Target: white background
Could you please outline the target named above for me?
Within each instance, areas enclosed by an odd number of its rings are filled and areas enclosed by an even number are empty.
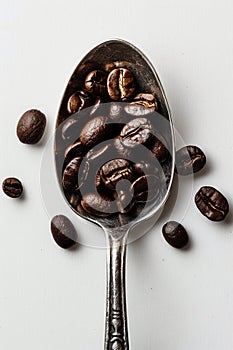
[[[25,197],[20,200],[9,199],[2,193],[0,197],[1,218],[0,241],[0,348],[4,350],[24,349],[45,350],[79,350],[103,349],[105,294],[105,250],[81,246],[75,251],[62,251],[52,240],[49,228],[49,217],[43,205],[40,193],[40,172],[42,155],[46,142],[52,135],[57,111],[66,83],[77,64],[88,51],[101,42],[111,38],[119,37],[132,42],[146,53],[155,66],[164,86],[172,110],[175,125],[187,144],[197,144],[205,151],[208,161],[206,169],[195,177],[192,196],[203,185],[215,186],[227,196],[232,208],[233,188],[233,120],[232,102],[233,90],[233,6],[231,1],[190,0],[96,1],[59,1],[0,0],[0,7],[0,147],[1,181],[8,176],[15,176],[21,179],[25,188]],[[233,346],[233,218],[232,211],[225,223],[212,223],[199,213],[191,199],[182,221],[191,236],[191,247],[183,251],[175,250],[164,241],[161,235],[161,226],[169,216],[169,210],[148,234],[128,247],[127,266],[127,287],[130,339],[130,350],[163,350],[231,350]],[[23,112],[30,108],[37,108],[46,113],[48,120],[47,131],[42,143],[37,146],[27,146],[20,144],[15,135],[16,122]],[[84,235],[86,230],[96,230],[96,234],[102,234],[98,228],[80,221],[80,236]]]

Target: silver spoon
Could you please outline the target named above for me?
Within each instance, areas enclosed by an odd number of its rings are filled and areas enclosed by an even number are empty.
[[[107,279],[106,312],[105,345],[104,350],[129,350],[126,304],[125,283],[125,269],[126,247],[128,235],[132,228],[155,215],[163,206],[167,200],[172,183],[174,171],[174,146],[173,127],[170,113],[166,97],[159,79],[153,67],[144,54],[132,45],[122,40],[112,40],[100,44],[88,53],[76,68],[69,81],[60,105],[56,126],[56,137],[60,138],[62,125],[70,116],[67,110],[67,102],[69,98],[74,92],[82,89],[83,80],[87,74],[98,66],[105,67],[106,70],[110,70],[116,67],[124,67],[129,69],[133,72],[137,82],[139,91],[149,93],[155,95],[158,101],[160,108],[160,115],[155,116],[158,121],[158,127],[166,131],[166,139],[170,154],[170,159],[163,170],[166,174],[166,183],[159,197],[156,201],[151,201],[138,210],[137,214],[132,217],[125,214],[118,214],[103,218],[86,212],[79,205],[75,211],[81,217],[98,225],[105,231],[107,243]],[[57,174],[60,182],[61,178],[61,166],[58,159],[59,150],[56,148],[56,156]],[[84,120],[84,116],[80,120]]]

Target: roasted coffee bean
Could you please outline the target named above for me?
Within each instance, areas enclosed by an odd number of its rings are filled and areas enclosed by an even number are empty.
[[[120,121],[122,119],[123,115],[123,108],[121,104],[114,102],[110,104],[109,117],[111,120],[116,121]]]
[[[4,193],[8,196],[12,198],[17,198],[21,196],[23,192],[23,187],[21,181],[16,178],[7,178],[3,181],[2,185],[2,189]]]
[[[175,221],[169,221],[163,226],[162,231],[163,235],[165,239],[172,247],[177,248],[183,248],[188,243],[189,239],[187,232],[183,226],[179,223]]]
[[[137,95],[136,95],[133,102],[132,102],[124,107],[124,109],[126,113],[131,115],[137,117],[143,116],[158,110],[158,105],[154,95],[150,94],[147,94],[141,93]]]
[[[138,177],[131,185],[130,190],[133,194],[135,199],[139,202],[143,202],[155,200],[158,196],[160,192],[160,185],[158,177],[154,175],[145,175]]]
[[[51,231],[54,239],[57,244],[62,248],[66,249],[70,248],[76,244],[77,238],[77,234],[75,229],[72,223],[66,216],[62,215],[56,215],[51,221]]]
[[[144,145],[149,142],[152,136],[152,126],[150,122],[145,118],[137,118],[132,120],[124,126],[121,132],[119,137],[115,139],[115,146],[122,155],[127,155],[130,150],[128,150],[136,147],[140,145]]]
[[[133,197],[132,197],[130,192],[122,190],[121,190],[117,192],[117,197],[116,202],[119,213],[124,214],[129,213],[132,209],[135,203],[135,201]]]
[[[102,103],[102,99],[101,98],[97,98],[90,112],[90,116],[92,116],[96,114],[100,109]]]
[[[89,149],[93,148],[93,147],[102,142],[108,139],[111,139],[114,134],[113,125],[107,123],[107,117],[99,116],[88,121],[81,131],[80,135],[80,139],[83,145],[84,145]]]
[[[107,75],[104,71],[100,70],[94,70],[88,74],[85,80],[85,86],[87,90],[95,96],[104,96],[104,95],[106,92],[106,85]]]
[[[127,61],[114,61],[116,62],[107,63],[104,68],[105,68],[105,71],[110,72],[114,69],[117,68],[126,68],[131,66],[131,63]]]
[[[82,184],[82,180],[80,179],[79,178],[79,173],[80,165],[82,161],[82,157],[78,157],[73,159],[72,159],[68,165],[66,167],[63,173],[62,184],[64,189],[69,191],[80,188]],[[86,174],[82,174],[83,175],[84,179]]]
[[[73,114],[85,108],[87,108],[91,106],[92,104],[92,99],[89,93],[85,90],[80,90],[82,91],[77,91],[71,95],[67,103],[67,109],[69,114]]]
[[[117,183],[121,180],[125,179],[131,181],[135,178],[136,174],[136,173],[133,168],[133,164],[129,161],[124,159],[118,158],[119,159],[114,159],[104,164],[100,170],[100,175],[102,180],[106,187],[110,189],[115,190]]]
[[[159,140],[160,139],[155,138],[154,137],[152,142],[150,142],[149,148],[151,152],[152,157],[157,159],[160,163],[164,162],[167,158],[168,156],[168,151],[164,143]]]
[[[141,161],[134,164],[134,168],[138,174],[138,175],[142,176],[140,175],[156,174],[157,170],[152,162],[145,161],[141,160]]]
[[[71,139],[71,141],[74,137],[74,132],[77,127],[77,119],[73,118],[69,118],[64,124],[61,131],[63,140],[67,140]]]
[[[86,149],[85,147],[79,139],[78,140],[68,147],[65,152],[64,156],[64,160],[66,165],[73,159],[75,158],[84,156],[86,153]]]
[[[112,145],[109,143],[102,146],[101,144],[101,147],[96,149],[97,148],[92,149],[86,154],[86,158],[90,161],[96,160],[97,159],[101,157],[102,158],[104,158],[104,155],[110,151],[111,152]]]
[[[219,191],[212,187],[208,186],[204,186],[199,189],[195,196],[195,202],[197,207],[201,213],[209,219],[213,221],[220,221],[224,220],[229,211],[229,205],[227,200]]]
[[[70,114],[73,114],[77,112],[80,108],[82,104],[82,100],[81,102],[79,91],[76,92],[70,96],[70,97],[67,104],[67,109]]]
[[[206,157],[202,150],[199,147],[190,145],[179,149],[176,153],[176,172],[180,175],[187,175],[198,172],[199,171],[205,166],[206,162]]]
[[[117,209],[114,202],[109,201],[106,197],[105,200],[103,197],[95,193],[88,193],[83,196],[82,199],[81,203],[82,207],[84,210],[92,215],[102,217],[106,217],[117,211]]]
[[[123,68],[117,68],[110,72],[110,73],[108,77],[107,82],[108,93],[111,99],[115,101],[123,101],[127,100],[132,97],[135,91],[135,84],[134,77],[130,70]]]
[[[20,141],[25,144],[35,144],[40,141],[43,135],[45,129],[46,123],[46,118],[44,114],[38,110],[34,109],[33,109],[26,111],[21,117],[18,122],[17,127],[17,135]]]
[[[77,192],[71,193],[73,194],[67,193],[66,192],[66,197],[71,206],[75,209],[77,209],[77,207],[81,202],[81,198],[82,198],[80,193],[76,191]]]

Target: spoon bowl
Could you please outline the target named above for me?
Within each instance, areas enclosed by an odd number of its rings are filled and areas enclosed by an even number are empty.
[[[122,40],[112,40],[100,44],[88,53],[76,68],[69,81],[62,99],[56,123],[55,150],[55,160],[58,180],[64,195],[64,199],[75,213],[85,219],[101,227],[106,232],[107,246],[107,280],[106,309],[105,350],[125,350],[129,349],[126,306],[125,283],[125,266],[126,248],[128,233],[132,228],[153,216],[161,209],[167,200],[172,183],[175,165],[173,126],[167,101],[160,81],[153,67],[144,54],[132,45]],[[113,204],[119,204],[119,192],[116,186],[111,204],[107,199],[103,198],[95,206],[95,210],[86,210],[83,203],[85,196],[90,190],[95,193],[96,198],[101,198],[96,186],[96,181],[91,181],[86,174],[86,166],[90,174],[90,158],[94,164],[91,174],[92,180],[98,176],[100,167],[118,158],[115,148],[116,141],[108,142],[116,139],[115,134],[134,118],[140,117],[140,123],[149,123],[143,130],[144,136],[152,122],[155,126],[149,134],[150,140],[159,140],[166,144],[167,153],[166,162],[162,162],[155,157],[153,161],[156,170],[160,175],[153,176],[149,182],[150,170],[143,168],[143,175],[147,185],[146,200],[138,200],[134,210],[129,212],[125,209],[132,201],[136,187],[140,186],[140,181],[133,179],[133,192],[122,210],[118,210]],[[133,73],[136,81],[136,88],[138,92],[143,92],[150,96],[155,96],[159,111],[150,110],[150,101],[146,98],[146,106],[138,108],[137,97],[133,97],[137,104],[132,106],[129,101],[122,98],[116,102],[114,94],[102,95],[102,78],[96,78],[96,71],[104,72],[110,82],[110,76],[124,69]],[[70,160],[75,158],[75,163],[79,162],[78,184],[83,184],[72,196],[67,188],[71,182],[65,182],[66,189],[64,191],[64,171]],[[139,144],[136,153],[130,152],[121,156],[135,169],[138,162],[151,157],[151,152],[145,145]],[[99,140],[90,139],[88,144],[82,141],[83,131],[87,124],[91,129],[93,120],[97,123],[104,121],[102,132],[105,136]],[[98,82],[95,101],[91,100],[83,86],[89,89],[94,75]],[[110,111],[115,111],[119,109],[124,116],[119,120],[115,117],[108,118]],[[130,177],[121,179],[117,184],[123,183],[127,187]],[[159,186],[153,181],[158,177],[160,178]],[[133,116],[127,112],[134,108]],[[120,85],[120,93],[124,89]],[[136,129],[141,131],[142,125]],[[155,196],[155,188],[159,189]],[[91,73],[91,78],[86,79]],[[81,154],[86,154],[82,158]]]

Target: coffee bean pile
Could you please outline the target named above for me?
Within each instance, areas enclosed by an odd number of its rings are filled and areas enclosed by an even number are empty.
[[[83,82],[83,90],[74,92],[67,100],[67,111],[70,115],[58,129],[56,140],[57,170],[61,174],[60,181],[66,197],[72,207],[79,212],[83,210],[87,213],[95,216],[106,217],[115,214],[129,214],[133,216],[147,203],[158,201],[166,191],[171,175],[171,155],[169,151],[169,146],[171,142],[171,135],[167,129],[163,135],[159,132],[156,124],[158,119],[159,104],[156,96],[150,93],[137,91],[137,82],[132,72],[128,69],[122,68],[114,68],[108,72],[101,70],[95,70],[88,73]]]
[[[127,215],[132,219],[137,216],[146,204],[159,203],[167,189],[171,176],[171,132],[169,128],[160,130],[158,123],[158,117],[162,112],[158,97],[154,94],[139,90],[135,75],[128,67],[128,62],[111,62],[103,68],[91,70],[83,78],[82,89],[72,92],[65,101],[66,116],[63,120],[62,127],[57,128],[55,145],[56,163],[60,184],[69,203],[76,211],[107,218],[112,215]],[[203,185],[195,195],[195,203],[199,211],[207,218],[212,221],[221,221],[225,219],[229,211],[229,203],[223,194],[213,187]],[[16,132],[19,140],[25,144],[36,144],[42,139],[46,125],[46,118],[44,114],[35,108],[25,112],[18,121]],[[176,151],[175,170],[178,175],[187,176],[200,171],[206,165],[206,156],[198,146],[190,145]],[[56,244],[65,249],[74,246],[77,240],[75,229],[69,219],[63,215],[56,215],[51,222],[51,231]],[[189,241],[188,235],[184,227],[176,221],[169,221],[162,227],[162,232],[165,239],[170,245],[176,248],[183,248]],[[2,182],[2,191],[11,198],[20,198],[23,193],[23,186],[20,180],[14,177],[9,177]]]

